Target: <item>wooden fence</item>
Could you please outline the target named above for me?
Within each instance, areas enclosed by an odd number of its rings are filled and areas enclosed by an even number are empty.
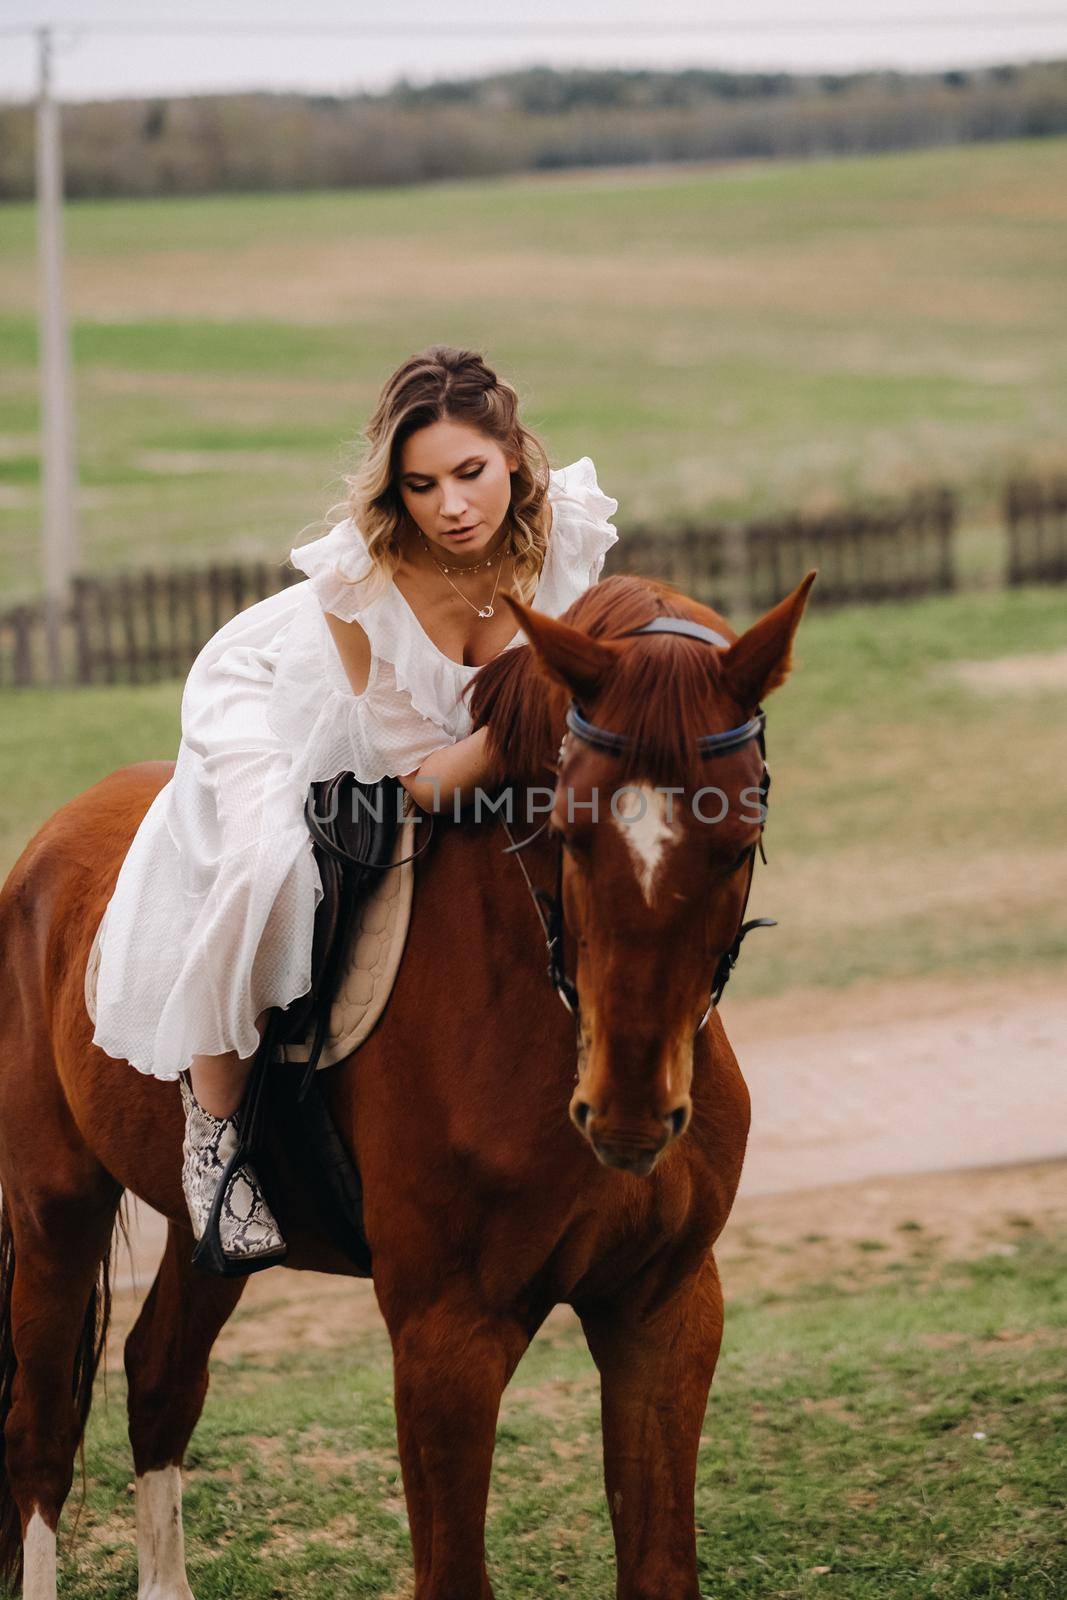
[[[797,585],[809,569],[818,568],[819,578],[811,600],[823,606],[906,598],[951,591],[956,583],[954,552],[957,512],[955,497],[945,487],[919,490],[900,503],[841,510],[821,515],[794,515],[744,524],[692,527],[659,534],[647,529],[629,530],[609,555],[606,572],[643,572],[663,578],[725,611],[752,612],[767,609]]]
[[[817,567],[820,576],[812,592],[812,603],[826,608],[850,603],[905,599],[951,591],[956,585],[954,550],[957,514],[955,497],[945,487],[919,490],[898,504],[839,511],[819,516],[795,516],[750,524],[745,530],[746,596],[750,610],[763,611],[795,587],[807,571]]]
[[[624,529],[617,544],[609,550],[603,575],[629,573],[653,576],[681,588],[694,597],[722,608],[731,570],[731,530],[720,527],[681,527],[663,533],[641,526]]]
[[[185,570],[124,572],[97,578],[79,577],[74,580],[71,602],[60,622],[60,668],[63,681],[86,684],[143,683],[184,675],[206,640],[241,609],[280,590],[303,576],[289,568],[256,562]],[[0,686],[31,686],[49,681],[47,630],[44,606],[37,602],[0,613]]]
[[[823,607],[942,593],[955,588],[956,501],[948,489],[932,487],[895,504],[737,524],[662,530],[629,527],[609,554],[605,573],[633,571],[660,577],[729,614],[756,614],[778,601],[814,566],[820,571],[811,599]],[[138,683],[183,676],[206,640],[236,612],[302,578],[289,567],[259,562],[157,573],[143,572],[79,578],[59,629],[61,680],[82,684]],[[1067,582],[1067,475],[1042,483],[1016,479],[1005,488],[1004,511],[1008,553],[1004,576],[1009,585],[1034,581]],[[48,640],[42,605],[22,605],[0,614],[0,686],[30,686],[49,682]]]
[[[1012,586],[1035,582],[1067,583],[1067,475],[1058,475],[1045,481],[1016,478],[1009,481],[1004,491],[1004,514],[1008,543],[1006,582]]]

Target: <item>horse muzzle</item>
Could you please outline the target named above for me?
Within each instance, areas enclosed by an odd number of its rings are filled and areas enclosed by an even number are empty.
[[[602,1165],[641,1177],[648,1176],[653,1170],[666,1148],[684,1133],[691,1116],[691,1104],[688,1097],[663,1117],[623,1122],[608,1115],[599,1114],[578,1092],[570,1104],[570,1118],[593,1150]]]

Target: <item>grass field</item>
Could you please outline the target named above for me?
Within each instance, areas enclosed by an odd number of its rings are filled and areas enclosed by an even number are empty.
[[[1061,821],[1067,813],[1067,769],[1057,756],[1067,731],[1066,656],[1062,657],[1057,687],[1042,686],[1041,667],[1067,648],[1067,607],[1055,589],[988,593],[811,616],[803,623],[792,680],[769,701],[769,755],[774,781],[766,840],[771,863],[757,872],[751,915],[777,915],[782,926],[754,941],[734,980],[734,994],[772,993],[803,984],[841,985],[863,977],[890,979],[932,973],[1000,974],[1063,963],[1067,955],[1067,854]],[[174,755],[178,737],[179,683],[144,688],[5,692],[0,698],[0,865],[6,869],[35,827],[66,799],[125,761]],[[1013,682],[995,693],[997,662],[1014,661]],[[955,675],[964,662],[986,663],[977,669],[978,688]]]
[[[1054,1207],[989,1209],[979,1186],[1004,1182],[989,1177],[927,1179],[922,1200],[902,1179],[870,1198],[851,1190],[761,1203],[730,1223],[722,1251],[727,1297],[726,1339],[704,1428],[698,1466],[697,1519],[702,1594],[720,1600],[1053,1600],[1066,1589],[1063,1350],[1067,1325],[1067,1250]],[[407,1525],[395,1446],[389,1346],[363,1286],[313,1281],[285,1273],[258,1281],[223,1338],[206,1409],[189,1453],[185,1500],[191,1579],[198,1600],[332,1600],[336,1596],[409,1600]],[[487,1555],[499,1600],[607,1600],[614,1592],[610,1530],[601,1490],[597,1379],[576,1324],[558,1314],[535,1340],[504,1397],[490,1505]],[[60,1577],[69,1600],[117,1600],[135,1590],[133,1510],[121,1377],[112,1370],[91,1421],[87,1454],[88,1494],[80,1530]],[[971,1237],[945,1236],[966,1181]],[[1035,1170],[1034,1195],[1052,1195],[1063,1171]]]
[[[1046,140],[820,162],[601,171],[383,191],[72,204],[67,212],[86,567],[190,561],[221,555],[280,556],[338,495],[346,451],[389,370],[430,340],[477,346],[519,383],[530,422],[543,431],[556,465],[590,453],[625,522],[795,506],[940,476],[965,488],[969,515],[988,520],[989,499],[1007,468],[1021,459],[1062,463],[1067,395],[1067,140]],[[28,205],[0,209],[0,597],[35,591],[38,499],[34,218]]]

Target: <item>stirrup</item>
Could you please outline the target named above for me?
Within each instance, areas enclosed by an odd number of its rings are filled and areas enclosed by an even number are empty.
[[[192,1256],[193,1266],[223,1276],[243,1276],[283,1262],[289,1250],[248,1159],[248,1150],[236,1117],[218,1118],[201,1107],[184,1075],[179,1083],[186,1120],[182,1174],[183,1190],[197,1243]]]

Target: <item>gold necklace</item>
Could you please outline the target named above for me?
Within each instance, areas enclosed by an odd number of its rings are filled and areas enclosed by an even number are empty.
[[[479,606],[468,598],[449,576],[449,570],[475,571],[490,564],[496,557],[490,558],[488,562],[483,562],[467,568],[449,568],[434,557],[428,543],[423,536],[432,560],[442,573],[446,581],[467,605],[471,607],[481,619],[488,620],[495,615],[495,601],[503,569],[504,562],[501,558],[489,603],[483,606]],[[503,548],[497,555],[503,557],[504,552]]]
[[[510,539],[496,552],[488,558],[482,561],[467,565],[449,565],[440,560],[434,553],[432,546],[420,529],[420,536],[428,554],[441,571],[446,574],[452,572],[464,572],[471,573],[490,568],[494,563],[510,551]]]

